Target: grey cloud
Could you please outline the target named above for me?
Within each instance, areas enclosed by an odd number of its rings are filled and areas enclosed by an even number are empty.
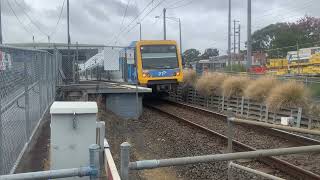
[[[180,8],[167,10],[168,16],[180,17],[182,21],[182,34],[184,49],[193,47],[203,50],[208,47],[215,47],[219,48],[221,52],[225,52],[227,45],[227,20],[228,0],[194,0],[190,5]],[[70,12],[71,38],[73,42],[78,41],[84,43],[106,43],[112,37],[119,32],[122,19],[128,0],[70,0]],[[279,21],[284,21],[306,14],[319,17],[320,13],[319,9],[320,1],[314,0],[252,0],[253,24],[254,29],[258,26],[262,26]],[[38,24],[47,32],[51,32],[57,21],[61,7],[61,0],[51,7],[46,6],[42,9],[31,4],[30,1],[16,0],[27,9]],[[152,12],[142,23],[143,38],[150,39],[160,39],[163,37],[162,30],[162,18],[155,23],[154,16],[161,14],[163,7],[170,7],[173,3],[181,0],[168,0]],[[31,38],[23,30],[11,13],[6,1],[2,1],[4,17],[9,16],[10,18],[4,19],[5,27],[4,26],[5,39],[9,41],[25,41],[29,42]],[[246,40],[246,16],[247,0],[232,0],[232,19],[240,20],[242,27],[242,41]],[[130,5],[127,10],[126,14],[127,18],[124,24],[125,27],[130,21],[128,20],[140,13],[144,6],[152,0],[130,0]],[[58,34],[57,32],[52,40],[66,42],[66,4],[65,6],[60,24]],[[135,27],[129,34],[121,34],[119,37],[120,44],[127,45],[130,41],[138,39],[139,35],[138,27]],[[168,21],[167,28],[168,38],[178,40],[178,28],[177,23]],[[18,9],[19,7],[14,6],[18,15],[24,20],[26,20],[25,16]],[[37,37],[42,36],[33,26],[33,30]],[[181,5],[185,4],[191,0],[186,0],[178,4]],[[157,4],[160,0],[154,0],[153,5]],[[34,3],[39,2],[41,0],[33,0]],[[14,0],[9,1],[14,5]],[[28,20],[23,23],[27,24]]]

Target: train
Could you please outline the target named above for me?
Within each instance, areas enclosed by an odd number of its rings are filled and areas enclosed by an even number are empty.
[[[102,68],[104,63],[96,59],[103,56],[102,54],[92,57],[93,61],[88,60],[86,64],[92,64],[85,66],[88,68],[80,67],[80,72],[89,69],[95,69],[89,72],[100,76],[99,79],[103,78],[112,81],[121,81],[130,84],[137,84],[141,86],[152,88],[153,92],[164,92],[176,89],[177,85],[183,81],[183,71],[182,59],[178,45],[175,40],[142,40],[131,42],[128,47],[123,48],[116,52],[119,56],[109,55],[107,56],[118,58],[119,70],[106,71]],[[114,62],[117,59],[110,59]]]

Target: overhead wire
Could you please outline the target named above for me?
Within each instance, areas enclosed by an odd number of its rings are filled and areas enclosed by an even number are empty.
[[[30,21],[38,30],[38,31],[47,36],[49,35],[41,29],[38,25],[38,24],[34,22],[32,18],[30,16],[20,4],[15,0],[13,1],[19,6],[22,11]]]
[[[10,9],[16,18],[17,20],[26,32],[30,33],[32,35],[34,34],[29,30],[27,28],[22,22],[15,12],[12,6],[9,1],[10,0],[6,0],[7,4],[8,4]]]
[[[194,0],[190,0],[190,1],[184,4],[173,7],[167,7],[167,9],[175,9],[187,6],[193,3]]]
[[[123,30],[125,31],[121,31],[116,38],[116,43],[119,37],[122,33],[128,34],[131,30],[135,28],[138,24],[136,23],[130,28],[129,28],[132,23],[133,22],[135,22],[133,21],[139,18],[135,18],[126,28],[126,29]],[[167,0],[160,0],[159,3],[152,8],[150,8],[152,9],[140,19],[140,23],[155,9],[164,2]],[[143,14],[144,13],[140,13],[139,16]],[[147,8],[145,8],[141,11],[143,11]],[[153,1],[150,2],[153,3]]]
[[[57,22],[52,32],[48,34],[50,35],[47,36],[51,37],[57,32],[59,24],[60,24],[60,22],[64,8],[65,4],[65,0],[63,0],[63,1],[60,11]],[[46,39],[47,38],[42,38],[44,39],[39,40],[40,42]]]
[[[120,27],[122,27],[123,24],[126,17],[128,8],[130,3],[130,0],[127,0],[127,2],[124,14],[122,18],[122,19]]]
[[[137,19],[139,18],[150,5],[152,5],[152,4],[154,0],[151,0],[142,10],[141,12],[130,21],[128,25],[123,28],[122,27],[117,35],[113,35],[113,38],[106,44],[109,44],[119,37],[121,34],[122,33]]]
[[[150,13],[165,1],[166,0],[160,0],[162,1],[158,1],[160,2],[155,6],[146,14],[144,14],[146,15],[142,17],[140,21],[142,22]],[[134,28],[135,27],[138,25],[136,23],[135,26],[134,26],[126,32],[126,34],[133,30]]]

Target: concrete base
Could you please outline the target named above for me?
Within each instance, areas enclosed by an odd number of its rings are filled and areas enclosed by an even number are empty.
[[[128,93],[124,94],[107,94],[106,97],[106,108],[111,111],[113,112],[120,117],[126,119],[138,119],[142,113],[143,109],[142,102],[142,96],[140,93],[138,96],[138,102],[137,102],[135,93]]]

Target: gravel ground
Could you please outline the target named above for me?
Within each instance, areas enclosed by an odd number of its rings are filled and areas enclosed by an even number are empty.
[[[108,140],[111,146],[111,150],[115,159],[116,164],[119,165],[119,147],[122,142],[126,140],[131,143],[132,147],[131,156],[132,160],[168,158],[199,155],[210,154],[215,154],[225,152],[226,147],[226,143],[220,139],[198,130],[191,128],[184,123],[180,123],[169,117],[151,109],[145,108],[143,114],[138,120],[132,120],[126,121],[121,119],[109,112],[99,112],[100,119],[106,122]],[[208,163],[183,166],[140,171],[132,171],[130,175],[132,179],[227,179],[227,162],[217,162],[215,163]],[[284,177],[288,177],[269,167],[256,161],[249,161],[247,162],[235,162],[243,165]],[[235,179],[262,179],[250,174],[232,169],[233,175],[235,175]]]
[[[297,144],[286,139],[270,135],[269,133],[262,133],[258,129],[252,128],[248,126],[234,125],[234,136],[235,140],[242,142],[258,149],[268,149],[275,148],[292,147],[297,146]],[[161,104],[157,104],[157,108],[158,107],[164,110],[185,118],[194,122],[205,126],[213,130],[223,134],[227,135],[227,129],[226,122],[206,115],[195,110],[185,109],[185,108],[165,103]],[[320,153],[309,153],[307,154],[302,154],[292,155],[280,156],[280,158],[300,167],[311,171],[315,173],[320,174]]]

